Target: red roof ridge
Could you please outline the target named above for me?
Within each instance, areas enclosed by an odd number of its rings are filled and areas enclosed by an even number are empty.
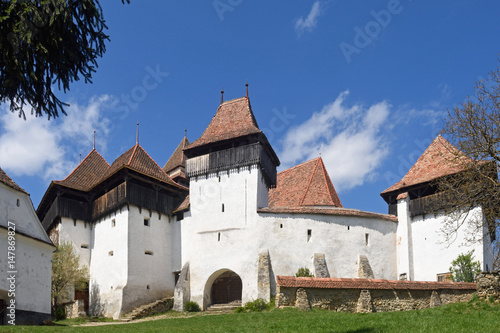
[[[303,165],[304,164],[309,163],[316,160],[320,158],[321,157],[318,157],[311,159],[303,162],[299,164],[294,166],[281,171],[277,174],[279,174],[290,171],[299,167]]]
[[[22,188],[6,174],[7,173],[0,168],[0,183],[2,183],[11,188],[24,193],[27,194],[29,193],[27,192]]]
[[[315,174],[315,172],[319,163],[321,159],[321,157],[318,157],[316,160],[316,161],[315,165],[311,174],[311,176],[308,183],[306,188],[304,192],[304,194],[299,204],[301,207],[303,204],[303,202],[310,188],[311,183]]]
[[[329,196],[332,202],[335,206],[338,205],[334,202],[333,198],[333,195],[328,185],[328,181],[327,177],[331,179],[325,166],[323,161],[321,157],[319,159],[321,163],[321,166],[323,170],[323,173],[325,184],[330,195]],[[335,194],[337,197],[339,196],[335,193]],[[339,200],[340,202],[340,197]]]
[[[130,166],[131,163],[136,151],[138,146],[139,146],[139,143],[135,143],[137,144],[134,147],[134,149],[131,155],[127,164],[124,164]],[[147,152],[146,153],[147,155]],[[148,155],[149,157],[149,154]]]
[[[455,174],[464,170],[465,168],[461,161],[473,161],[460,150],[459,150],[442,136],[438,135],[419,157],[413,165],[400,180],[380,193],[383,195],[387,193],[394,192],[404,189],[410,186],[421,184],[435,180],[445,176]]]
[[[104,161],[110,166],[109,164],[95,148],[93,148],[86,156],[83,160],[81,160],[79,164],[72,170],[70,174],[69,174],[63,179],[59,181],[54,181],[57,182],[62,182],[68,179],[69,177],[73,175],[80,165],[85,162],[94,151],[103,158]]]
[[[166,177],[174,183],[172,184],[179,185],[174,181],[173,181],[171,177],[160,167],[157,163],[149,154],[143,147],[138,144],[135,145],[139,147],[151,160]],[[133,154],[132,152],[132,155],[133,157],[136,151],[136,149],[135,147]],[[130,163],[132,159],[132,157],[131,156],[128,167],[130,167]],[[180,185],[183,188],[187,188],[184,186]],[[136,171],[138,171],[137,169]],[[155,178],[154,176],[153,178]]]

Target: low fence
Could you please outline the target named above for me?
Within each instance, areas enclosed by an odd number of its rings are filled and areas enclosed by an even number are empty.
[[[353,312],[374,312],[403,311],[421,309],[438,306],[444,304],[467,301],[471,299],[476,290],[476,283],[427,282],[417,281],[399,281],[368,279],[326,278],[300,278],[285,276],[277,276],[276,307],[297,307],[301,309],[320,308],[336,311]]]

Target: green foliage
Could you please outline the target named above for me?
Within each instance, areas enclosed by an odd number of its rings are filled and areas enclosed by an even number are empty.
[[[54,314],[55,320],[62,320],[66,319],[66,312],[64,306],[57,306],[54,311]]]
[[[79,263],[79,257],[75,252],[71,242],[62,242],[57,246],[58,252],[53,254],[52,273],[52,295],[56,309],[59,304],[60,300],[68,299],[69,295],[69,291],[72,286],[74,286],[75,290],[85,290],[88,286],[89,277],[88,268],[85,266],[80,268]]]
[[[60,112],[66,114],[64,107],[68,105],[57,98],[52,90],[55,83],[62,92],[68,91],[71,83],[83,77],[86,83],[91,82],[92,74],[97,66],[97,58],[102,57],[106,49],[105,42],[110,38],[103,32],[107,29],[98,0],[81,0],[77,1],[61,0],[12,0],[10,1],[0,1],[0,103],[10,102],[10,110],[26,118],[23,108],[24,104],[31,107],[31,113],[39,116],[58,117]]]
[[[199,312],[201,310],[199,306],[196,302],[192,301],[187,301],[184,307],[184,310],[188,312]]]
[[[477,273],[481,272],[481,266],[479,261],[473,261],[474,257],[473,255],[474,251],[473,249],[465,254],[460,254],[456,259],[452,261],[450,269],[449,269],[452,274],[453,281],[458,282],[474,282]]]
[[[297,277],[314,277],[314,275],[310,272],[308,268],[299,268],[296,274],[294,275]]]
[[[273,297],[269,303],[268,303],[264,300],[260,298],[257,299],[253,301],[249,302],[248,302],[243,306],[242,307],[238,307],[235,311],[236,313],[251,312],[261,312],[265,310],[269,310],[275,307],[275,301]]]

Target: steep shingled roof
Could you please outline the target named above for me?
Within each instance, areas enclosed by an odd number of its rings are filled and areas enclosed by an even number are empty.
[[[58,181],[53,181],[53,183],[67,187],[83,191],[87,191],[99,183],[99,182],[110,166],[108,162],[94,149],[81,161],[81,162],[64,180]]]
[[[343,207],[325,167],[322,158],[319,157],[278,173],[276,188],[269,190],[269,207],[288,207],[286,208],[309,206],[322,206]]]
[[[249,97],[242,97],[236,99],[230,100],[222,103],[218,108],[216,113],[200,138],[199,138],[186,148],[189,149],[220,141],[236,138],[251,134],[262,133],[258,126],[250,105]]]
[[[118,171],[123,168],[128,168],[140,173],[183,189],[184,187],[174,182],[165,172],[149,155],[139,144],[136,144],[116,159],[109,168],[102,180],[106,179]]]
[[[438,135],[401,180],[385,190],[380,194],[385,194],[390,192],[394,192],[408,187],[432,181],[441,177],[457,173],[464,170],[464,165],[461,163],[457,163],[457,156],[461,162],[467,162],[471,161],[468,157],[463,154],[455,147],[440,135]]]
[[[180,166],[185,166],[185,161],[186,159],[183,151],[190,143],[186,136],[184,137],[171,156],[164,166],[163,169],[166,173],[168,173],[176,168]]]
[[[16,190],[27,194],[27,192],[23,189],[16,183],[0,168],[0,183],[2,183]]]

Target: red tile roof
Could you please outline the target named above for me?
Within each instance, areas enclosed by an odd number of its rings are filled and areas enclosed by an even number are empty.
[[[257,210],[258,213],[277,214],[313,214],[320,215],[343,216],[349,216],[367,218],[372,218],[379,219],[392,222],[397,222],[397,216],[393,215],[369,212],[353,209],[334,207],[323,207],[305,206],[300,207],[271,207],[261,208]]]
[[[450,282],[416,281],[399,281],[393,280],[371,279],[337,278],[319,278],[283,276],[277,276],[277,285],[281,287],[290,288],[317,288],[340,289],[395,289],[426,290],[447,289],[476,290],[476,283]]]
[[[249,97],[242,97],[236,99],[230,100],[222,103],[218,108],[216,113],[200,138],[199,138],[186,148],[189,149],[220,141],[237,138],[251,134],[262,133],[258,126],[250,105]]]
[[[163,169],[166,173],[168,173],[176,168],[180,166],[184,166],[185,168],[185,161],[186,159],[183,150],[186,147],[190,144],[189,140],[185,137],[184,137],[171,156],[164,166]]]
[[[185,189],[185,187],[178,184],[171,179],[165,172],[149,155],[139,144],[137,144],[117,158],[109,168],[102,180],[106,179],[123,168],[127,168],[177,187]]]
[[[53,181],[53,183],[67,187],[83,191],[87,191],[99,183],[99,182],[110,166],[108,162],[94,149],[80,162],[80,163],[64,180],[58,181]]]
[[[444,176],[454,174],[465,169],[465,162],[472,161],[467,157],[440,135],[439,134],[419,158],[412,167],[400,181],[383,191],[381,194],[398,191],[404,188],[432,181]]]
[[[321,157],[319,157],[278,173],[277,178],[277,187],[269,190],[269,207],[285,207],[290,208],[308,206],[321,206],[342,207],[342,205],[329,176]]]
[[[16,190],[27,194],[28,193],[17,184],[0,168],[0,183],[2,183]]]

